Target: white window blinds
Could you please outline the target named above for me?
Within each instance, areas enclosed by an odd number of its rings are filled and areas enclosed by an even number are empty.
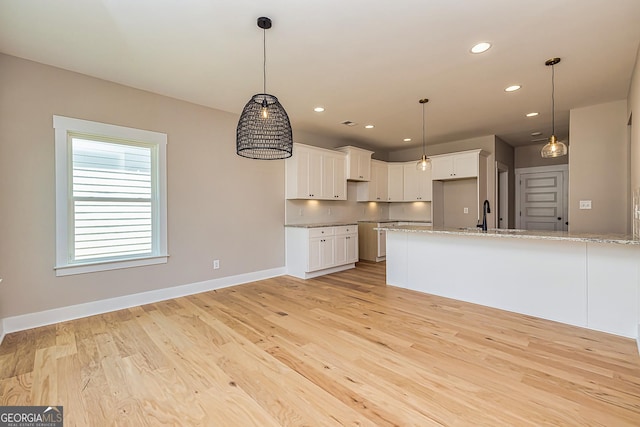
[[[71,135],[72,181],[73,228],[71,261],[93,260],[153,253],[153,212],[152,205],[153,183],[152,177],[153,153],[152,147],[120,141],[116,142],[101,141],[83,136]]]

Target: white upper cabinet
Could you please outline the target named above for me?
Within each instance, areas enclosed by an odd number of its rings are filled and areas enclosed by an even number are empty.
[[[431,169],[430,165],[426,171],[420,171],[416,169],[416,162],[411,161],[403,164],[404,193],[403,198],[404,201],[432,201],[432,189]]]
[[[388,195],[387,200],[390,202],[400,202],[404,201],[404,169],[402,163],[387,163],[388,175]]]
[[[464,152],[454,153],[443,155],[431,156],[432,172],[432,180],[447,180],[478,177],[479,168],[479,158],[481,150],[473,150]]]
[[[363,201],[386,202],[388,198],[388,170],[387,163],[379,160],[371,160],[371,178],[369,182],[359,182],[357,186],[357,201]]]
[[[346,156],[342,153],[299,144],[294,144],[293,156],[285,160],[286,178],[286,199],[343,200],[346,200],[346,183],[345,174]]]
[[[346,161],[344,153],[322,153],[322,180],[321,199],[330,200],[346,200],[346,179],[345,175]]]
[[[373,152],[356,147],[350,146],[336,148],[347,155],[347,180],[362,181],[369,181],[371,178],[371,156]]]

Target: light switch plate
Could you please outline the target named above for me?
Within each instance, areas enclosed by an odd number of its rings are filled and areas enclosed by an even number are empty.
[[[468,207],[464,207],[463,210],[464,214],[468,214],[469,213],[469,209]]]
[[[579,205],[579,209],[583,210],[588,209],[592,209],[592,201],[590,200],[580,200]]]

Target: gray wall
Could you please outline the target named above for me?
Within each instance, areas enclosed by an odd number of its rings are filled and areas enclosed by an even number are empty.
[[[519,146],[514,149],[514,156],[515,168],[522,168],[568,164],[571,152],[571,148],[569,148],[569,155],[555,158],[542,158],[540,153],[546,142],[542,142],[542,143],[524,146]]]
[[[234,115],[5,55],[0,55],[0,276],[4,279],[0,287],[0,318],[229,276],[284,267],[284,163],[247,160],[235,155],[235,130],[238,117]],[[53,114],[167,133],[168,217],[168,248],[170,256],[168,264],[62,277],[56,277],[54,272],[55,252],[54,137],[52,122]],[[212,270],[212,259],[220,259],[221,269]]]
[[[630,125],[628,130],[628,134],[630,143],[630,159],[629,163],[630,171],[630,191],[632,195],[632,200],[631,207],[635,213],[637,207],[640,212],[640,46],[638,51],[627,102],[627,115]],[[632,228],[640,239],[640,214],[636,214],[631,217]],[[635,125],[633,122],[633,115],[635,115]]]
[[[630,208],[629,199],[630,191],[629,148],[627,132],[627,100],[622,100],[609,103],[571,110],[570,116],[571,154],[569,161],[569,231],[574,232],[615,233],[626,233],[630,231]],[[592,200],[592,210],[579,210],[579,200]]]
[[[499,162],[507,166],[509,170],[508,177],[508,195],[509,227],[514,229],[515,225],[515,196],[516,192],[515,179],[515,171],[514,148],[496,136],[495,141],[495,154],[496,162]],[[497,205],[495,208],[497,213]]]

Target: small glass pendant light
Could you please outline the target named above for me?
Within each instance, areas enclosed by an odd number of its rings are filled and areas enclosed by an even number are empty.
[[[560,141],[558,141],[555,135],[555,98],[554,65],[560,62],[561,58],[552,58],[545,62],[545,66],[551,66],[552,70],[552,134],[549,139],[549,142],[542,148],[541,153],[542,158],[553,158],[567,155],[568,151],[567,145]]]
[[[421,159],[417,163],[415,168],[419,171],[426,171],[430,166],[431,161],[426,155],[425,127],[425,104],[429,102],[429,100],[425,98],[419,100],[419,103],[422,104],[422,139],[423,153]]]

